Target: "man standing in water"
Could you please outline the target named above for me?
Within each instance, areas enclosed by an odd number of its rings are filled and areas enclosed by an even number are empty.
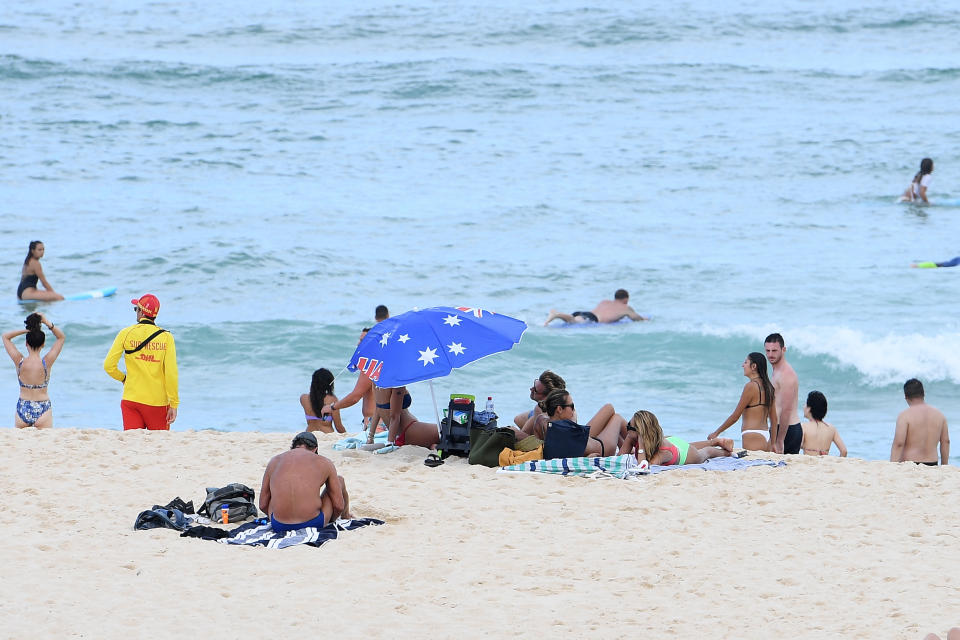
[[[772,367],[771,381],[774,387],[778,421],[777,429],[771,438],[773,452],[784,454],[799,454],[801,449],[803,434],[798,412],[798,377],[791,365],[787,361],[785,355],[785,343],[780,333],[773,333],[766,337],[764,343],[766,357]]]
[[[890,456],[890,460],[896,462],[908,461],[931,466],[937,466],[937,447],[939,443],[940,461],[943,466],[949,464],[949,436],[947,422],[943,413],[925,402],[925,395],[922,383],[914,377],[903,385],[904,396],[909,407],[898,415],[895,434]]]
[[[124,430],[145,428],[149,430],[168,430],[177,417],[178,397],[178,377],[174,337],[166,330],[156,327],[155,320],[160,308],[159,300],[153,294],[146,294],[140,298],[132,300],[138,323],[119,331],[104,361],[104,368],[108,375],[124,384],[124,388],[121,402],[121,410]],[[119,370],[118,363],[123,353],[126,373]]]
[[[634,311],[629,305],[629,293],[623,289],[619,289],[615,292],[614,300],[603,300],[591,311],[576,311],[571,314],[561,313],[554,309],[551,310],[547,319],[543,325],[546,326],[555,319],[559,319],[567,323],[612,323],[627,317],[634,321],[643,321],[648,319]]]

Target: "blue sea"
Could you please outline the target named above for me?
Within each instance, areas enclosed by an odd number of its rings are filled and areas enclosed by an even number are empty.
[[[524,319],[530,326],[519,345],[433,382],[438,402],[454,391],[492,397],[502,416],[528,409],[530,381],[547,367],[564,376],[583,420],[606,401],[628,416],[640,407],[656,412],[669,433],[700,439],[732,412],[744,382],[739,364],[772,330],[783,333],[802,393],[821,389],[852,457],[887,458],[906,378],[920,377],[930,403],[960,419],[960,269],[910,269],[914,260],[947,260],[960,252],[960,130],[956,129],[960,74],[956,43],[960,12],[954,5],[892,2],[709,2],[645,3],[553,1],[289,3],[41,0],[0,5],[0,272],[7,276],[8,303],[0,306],[2,329],[18,329],[27,311],[13,296],[29,240],[43,240],[47,279],[63,294],[116,285],[115,298],[39,305],[68,336],[50,384],[56,427],[120,428],[120,386],[102,371],[102,360],[117,330],[134,322],[129,299],[151,291],[163,302],[159,322],[177,337],[182,405],[174,429],[297,432],[304,424],[298,399],[318,366],[341,372],[378,303],[395,313],[437,305],[480,307]],[[622,286],[649,323],[568,329],[542,327],[549,309],[587,309]],[[935,160],[930,207],[896,203],[925,155]],[[11,426],[18,389],[11,363],[0,399]],[[432,419],[430,386],[411,386],[417,417]],[[357,377],[342,371],[336,391],[349,392]],[[360,424],[359,407],[343,411],[349,427]]]

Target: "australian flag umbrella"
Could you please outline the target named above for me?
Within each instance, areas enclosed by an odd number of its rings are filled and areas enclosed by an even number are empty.
[[[518,343],[527,326],[523,321],[483,309],[466,307],[433,307],[425,309],[409,311],[382,321],[371,329],[357,347],[347,367],[352,371],[360,371],[382,388],[396,387],[448,375],[452,370],[489,355],[508,350]]]

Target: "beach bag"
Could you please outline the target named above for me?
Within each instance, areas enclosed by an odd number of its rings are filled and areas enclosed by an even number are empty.
[[[206,488],[207,495],[202,506],[198,510],[198,514],[208,517],[215,522],[222,522],[222,508],[224,504],[228,504],[228,513],[229,523],[241,522],[249,518],[254,518],[258,516],[258,509],[254,502],[255,492],[245,485],[238,483],[233,483],[221,488]]]
[[[513,448],[516,443],[516,435],[512,429],[504,427],[486,428],[475,424],[470,430],[470,447],[468,459],[469,464],[477,464],[489,467],[499,467],[499,455],[504,448]]]
[[[445,459],[451,455],[466,456],[470,453],[470,430],[473,423],[475,406],[470,396],[464,396],[452,393],[446,417],[441,420],[439,442],[437,448],[437,454],[441,459]]]
[[[544,441],[544,460],[552,459],[582,457],[585,451],[589,435],[589,426],[578,424],[569,420],[549,421]]]

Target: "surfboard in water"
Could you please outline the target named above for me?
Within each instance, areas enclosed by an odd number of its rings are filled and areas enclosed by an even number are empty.
[[[64,300],[70,301],[109,297],[113,295],[117,292],[117,287],[105,287],[103,288],[97,289],[65,296]],[[19,303],[23,304],[45,302],[51,302],[49,301],[24,299],[26,300],[18,299]]]

